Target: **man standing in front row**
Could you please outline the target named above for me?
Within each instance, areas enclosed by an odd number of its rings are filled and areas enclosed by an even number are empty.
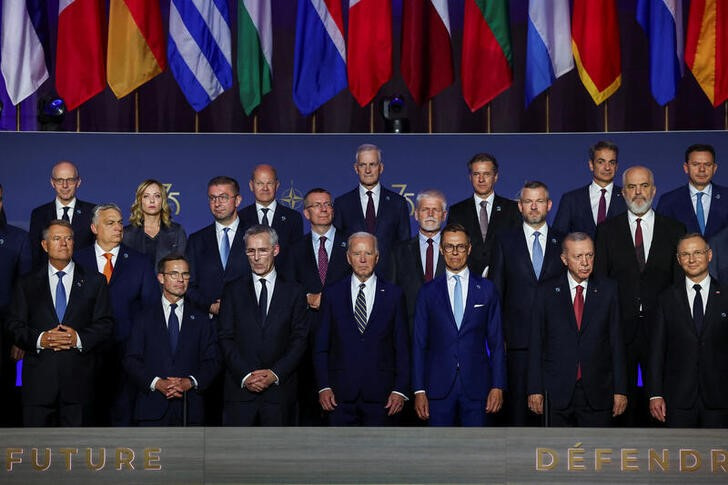
[[[650,398],[649,408],[652,416],[670,427],[682,427],[723,428],[728,427],[728,389],[726,385],[726,372],[728,361],[728,290],[708,274],[708,266],[713,253],[704,238],[695,232],[681,238],[677,251],[677,259],[684,273],[684,278],[661,294],[650,347],[650,375],[648,383]]]
[[[561,260],[567,268],[567,272],[544,282],[538,288],[533,309],[534,314],[530,338],[528,376],[528,408],[538,415],[544,414],[544,395],[549,398],[549,414],[547,422],[552,426],[609,427],[612,418],[623,413],[627,404],[627,384],[625,362],[625,351],[620,329],[617,288],[613,281],[592,276],[594,256],[594,244],[587,234],[578,232],[567,235],[562,244]]]
[[[247,229],[244,236],[247,256],[252,273],[230,283],[224,288],[218,323],[218,337],[225,364],[223,424],[234,426],[287,426],[295,423],[295,408],[297,389],[297,369],[306,348],[308,329],[305,295],[301,286],[279,278],[274,264],[279,248],[276,231],[268,226],[254,225]]]
[[[354,274],[325,289],[322,300],[321,320],[315,336],[314,364],[319,391],[319,401],[323,409],[329,413],[329,425],[334,426],[376,426],[393,425],[397,423],[396,415],[402,410],[409,387],[409,341],[403,292],[400,288],[377,277],[374,271],[379,256],[376,237],[368,233],[359,232],[351,235],[348,241],[347,259]]]
[[[466,265],[471,248],[469,237],[464,227],[457,224],[449,224],[442,230],[440,251],[445,260],[446,273],[423,286],[419,293],[415,309],[412,376],[416,413],[421,420],[429,420],[430,426],[483,426],[487,423],[486,414],[498,412],[502,406],[506,380],[505,350],[502,331],[500,306],[494,284],[480,276],[472,274]]]
[[[87,426],[95,424],[92,410],[95,370],[96,348],[111,338],[113,319],[105,278],[95,271],[86,271],[72,261],[74,243],[71,223],[61,220],[53,220],[43,232],[42,248],[48,255],[48,265],[22,277],[17,285],[6,324],[15,344],[24,351],[22,405],[24,426]]]

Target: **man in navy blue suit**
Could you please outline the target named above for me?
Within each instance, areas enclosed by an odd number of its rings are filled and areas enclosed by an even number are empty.
[[[315,336],[314,363],[319,391],[319,401],[323,410],[329,413],[329,425],[334,426],[383,426],[396,424],[398,415],[404,405],[409,388],[410,365],[409,342],[404,297],[400,288],[377,277],[374,270],[378,258],[377,241],[372,234],[361,232],[350,235],[348,243],[347,258],[354,274],[325,289],[322,301],[321,320]]]
[[[464,227],[458,224],[448,224],[442,231],[440,250],[446,265],[446,273],[423,286],[418,295],[415,312],[412,369],[412,385],[415,395],[415,409],[419,419],[428,420],[431,426],[483,426],[488,422],[487,415],[501,410],[506,382],[505,350],[501,322],[501,312],[497,292],[492,282],[468,270],[467,259],[471,249],[470,239]]]
[[[157,279],[162,288],[162,299],[145,308],[135,320],[128,343],[123,365],[137,388],[133,422],[142,426],[204,425],[204,406],[201,393],[206,389],[220,369],[220,361],[215,330],[206,313],[200,311],[190,304],[185,304],[185,296],[190,276],[188,263],[181,254],[170,254],[159,261],[157,269]],[[184,392],[187,403],[186,416],[183,407]]]
[[[505,400],[506,412],[505,420],[509,426],[539,426],[538,418],[528,413],[526,388],[528,363],[528,350],[532,307],[539,283],[563,273],[563,266],[559,258],[561,251],[561,234],[546,225],[546,217],[552,205],[547,186],[541,182],[535,181],[525,183],[520,192],[518,205],[524,221],[522,227],[509,231],[504,231],[496,236],[491,266],[490,277],[500,294],[505,340],[507,348],[508,392]]]
[[[289,258],[291,246],[300,240],[303,234],[303,224],[301,214],[297,211],[278,203],[276,196],[280,183],[275,168],[266,164],[262,164],[255,167],[248,185],[255,198],[254,203],[245,207],[238,212],[243,224],[243,229],[259,224],[271,227],[278,233],[280,252],[276,259],[276,266],[281,271],[287,271],[290,263]]]
[[[607,219],[625,211],[626,207],[621,191],[621,187],[615,185],[614,181],[618,166],[618,145],[608,141],[600,141],[589,148],[589,155],[588,165],[593,177],[592,183],[584,187],[563,194],[552,227],[564,235],[573,232],[584,232],[594,238],[597,225]]]
[[[379,260],[376,270],[381,271],[386,269],[391,249],[395,242],[410,239],[410,229],[409,208],[406,200],[401,196],[383,187],[380,180],[384,167],[381,150],[377,146],[370,144],[363,144],[356,149],[354,169],[359,178],[359,187],[336,198],[335,205],[334,225],[347,237],[356,232],[367,232],[377,237],[379,252]]]
[[[656,212],[676,220],[684,224],[688,233],[698,233],[709,239],[728,225],[728,188],[712,183],[712,179],[717,170],[714,147],[706,144],[696,144],[687,147],[683,168],[689,179],[688,184],[668,192],[661,196],[656,208]]]
[[[69,161],[62,161],[53,166],[50,178],[50,183],[56,194],[54,201],[35,208],[31,213],[29,229],[34,268],[46,267],[47,259],[46,253],[41,249],[42,232],[51,220],[65,220],[71,223],[74,233],[74,246],[77,251],[93,244],[94,236],[90,229],[93,208],[95,204],[76,199],[76,193],[81,184],[81,177],[75,165]]]
[[[609,427],[613,417],[621,415],[627,407],[627,382],[625,349],[621,334],[617,286],[615,281],[593,276],[594,244],[586,233],[573,233],[565,236],[561,258],[568,271],[539,285],[532,310],[533,316],[530,338],[528,376],[528,406],[535,414],[544,414],[544,395],[549,396],[549,411],[548,422],[550,426]]]
[[[100,423],[118,426],[130,426],[132,418],[134,391],[126,376],[122,364],[133,320],[143,307],[151,304],[159,298],[159,288],[155,278],[153,266],[150,259],[123,244],[123,217],[119,207],[114,203],[96,206],[93,210],[91,229],[96,238],[95,244],[78,251],[74,260],[88,272],[98,272],[105,276],[109,290],[109,296],[114,316],[113,342],[103,349],[103,355],[99,363],[101,368],[97,390],[97,401]]]

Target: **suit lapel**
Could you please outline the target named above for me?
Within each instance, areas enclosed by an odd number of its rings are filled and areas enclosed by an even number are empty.
[[[597,313],[596,309],[600,307],[600,299],[601,295],[599,292],[599,283],[593,278],[588,280],[587,288],[585,294],[584,310],[582,315],[582,319],[580,332],[583,334],[587,329],[590,323],[593,319],[593,315]],[[574,313],[574,322],[576,325],[576,317]]]
[[[264,323],[261,319],[258,298],[257,298],[254,286],[254,279],[258,276],[253,273],[248,281],[248,289],[250,300],[253,304],[254,319],[256,323],[259,327],[263,327]],[[268,308],[273,308],[272,303]]]
[[[525,271],[521,274],[528,274],[533,282],[538,280],[533,267],[533,262],[530,254],[528,248],[529,241],[527,241],[523,230],[521,227],[518,231],[517,243],[517,249],[520,254],[517,258],[524,266]],[[545,269],[542,265],[542,275]],[[545,262],[545,254],[544,256],[544,264]]]
[[[544,253],[544,260],[542,268],[540,280],[544,279],[545,275],[551,274],[551,270],[553,266],[562,264],[559,255],[561,251],[560,245],[558,239],[552,235],[553,230],[550,227],[547,236],[546,245]]]
[[[721,191],[722,187],[712,184],[712,193],[710,209],[708,214],[708,218],[706,222],[706,234],[715,234],[717,231],[712,228],[719,223],[714,221],[724,221],[724,207],[721,203],[721,198],[722,196]]]
[[[35,286],[40,289],[39,300],[40,303],[45,306],[47,311],[52,317],[50,321],[57,320],[57,317],[51,293],[51,288],[48,273],[48,267],[46,263],[35,275],[37,282]]]
[[[611,194],[609,208],[607,212],[607,218],[610,218],[622,212],[621,208],[622,204],[620,203],[623,197],[621,192],[621,188],[613,184],[612,196]],[[590,206],[590,201],[587,201],[589,204]],[[587,197],[588,199],[588,192]]]
[[[447,275],[446,273],[439,283],[440,287],[438,292],[440,295],[442,300],[439,304],[446,309],[446,313],[448,316],[449,323],[453,328],[456,332],[459,331],[454,317],[453,309],[453,305],[449,297],[448,283],[447,279]],[[464,311],[463,321],[461,325],[461,329],[465,321],[465,313]]]
[[[120,245],[115,264],[112,271],[112,276],[109,282],[109,286],[119,279],[125,270],[128,262],[128,253],[123,245]],[[94,254],[95,257],[95,251]]]
[[[714,322],[719,322],[720,320],[719,308],[715,302],[720,296],[720,291],[717,282],[711,278],[711,280],[705,314],[701,331],[701,335],[705,335],[710,325]]]
[[[68,316],[72,315],[77,305],[76,302],[79,298],[74,296],[79,292],[81,292],[85,284],[85,275],[82,266],[78,264],[74,264],[74,275],[70,290],[69,296],[65,313],[64,320],[69,320]]]
[[[377,316],[382,311],[381,308],[383,304],[381,300],[385,298],[386,289],[379,278],[377,278],[376,286],[374,294],[374,300],[371,312],[367,321],[367,325],[364,333],[370,332],[370,328],[374,325],[383,320]]]
[[[468,280],[468,288],[466,297],[464,303],[463,319],[460,327],[460,331],[471,321],[474,308],[476,294],[481,291],[481,284],[473,278],[471,273]]]
[[[419,244],[419,234],[408,243],[410,253],[414,259],[416,268],[417,277],[419,282],[424,282],[424,269],[422,266]],[[434,250],[434,243],[433,245],[433,252]]]
[[[596,225],[593,213],[591,207],[590,192],[589,194],[590,185],[587,185],[579,194],[578,207],[583,208],[584,220],[585,223],[588,223],[591,231],[596,231]],[[613,205],[611,202],[610,205],[609,210],[612,210]],[[612,200],[614,196],[614,190],[612,194]]]
[[[698,336],[690,306],[688,294],[685,286],[684,279],[680,279],[682,280],[671,288],[673,288],[674,296],[678,303],[679,311],[685,317],[678,319],[684,322],[692,334]],[[708,304],[711,302],[709,297]],[[711,284],[711,293],[713,289]],[[704,324],[706,319],[704,318]]]

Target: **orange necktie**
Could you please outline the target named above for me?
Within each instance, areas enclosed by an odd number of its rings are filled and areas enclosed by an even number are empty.
[[[103,270],[103,273],[106,278],[108,284],[112,276],[113,269],[112,260],[112,254],[110,253],[104,253],[104,256],[107,260]]]

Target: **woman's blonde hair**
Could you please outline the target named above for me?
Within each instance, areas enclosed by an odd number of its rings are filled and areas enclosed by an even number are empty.
[[[131,207],[131,213],[129,221],[133,226],[142,227],[144,220],[144,215],[141,203],[144,191],[151,185],[156,185],[159,187],[161,194],[162,206],[160,215],[161,221],[161,225],[168,227],[171,225],[171,211],[168,202],[166,189],[162,183],[153,179],[148,179],[139,184],[136,190],[135,199]]]

